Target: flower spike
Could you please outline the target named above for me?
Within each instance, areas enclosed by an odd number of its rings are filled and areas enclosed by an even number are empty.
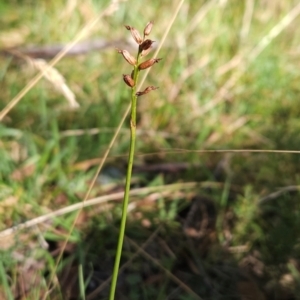
[[[150,91],[158,89],[159,87],[150,86],[148,87],[143,91],[142,92],[138,92],[137,91],[136,96],[139,96],[149,93]]]
[[[153,26],[153,22],[151,20],[146,26],[144,30],[144,36],[148,36],[149,35],[151,31]]]
[[[150,59],[144,62],[139,65],[139,70],[143,70],[148,68],[152,66],[156,63],[157,63],[161,60],[163,59],[161,58],[157,58],[159,59],[154,58],[152,59]]]
[[[134,27],[127,25],[125,25],[125,27],[126,29],[131,31],[132,36],[136,42],[136,43],[140,44],[144,41],[143,40],[138,31]]]
[[[137,62],[135,58],[132,55],[131,57],[130,53],[126,50],[115,49],[119,52],[117,53],[121,53],[127,62],[132,65],[136,65]]]
[[[123,73],[123,79],[126,84],[131,87],[132,87],[136,84],[135,83],[131,76],[129,75],[124,75]]]

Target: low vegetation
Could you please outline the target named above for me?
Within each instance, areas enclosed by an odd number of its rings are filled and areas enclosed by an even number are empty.
[[[0,3],[0,158],[0,299],[107,299],[115,254],[121,211],[130,134],[128,118],[130,90],[125,88],[122,74],[128,74],[128,66],[116,49],[125,49],[134,54],[137,47],[131,37],[126,37],[124,25],[131,25],[142,32],[149,19],[154,22],[151,34],[155,56],[164,58],[141,78],[141,92],[149,85],[160,88],[142,97],[138,97],[137,112],[137,140],[126,232],[117,289],[116,299],[298,299],[300,287],[300,238],[299,166],[300,162],[299,47],[300,5],[295,1],[265,0],[152,1],[146,4],[142,1],[22,1],[12,0]]]

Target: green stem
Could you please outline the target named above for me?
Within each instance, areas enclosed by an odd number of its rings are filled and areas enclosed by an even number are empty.
[[[122,215],[116,255],[115,260],[110,291],[109,300],[114,300],[118,274],[121,256],[124,238],[126,223],[127,211],[129,200],[129,196],[131,179],[134,155],[136,136],[136,109],[137,103],[136,88],[139,70],[138,69],[138,63],[134,68],[134,72],[133,77],[135,85],[132,89],[131,100],[131,113],[130,128],[131,132],[130,139],[130,147],[128,161],[125,189],[122,211]]]

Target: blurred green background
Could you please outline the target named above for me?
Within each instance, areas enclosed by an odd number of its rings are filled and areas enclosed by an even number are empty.
[[[258,280],[264,299],[299,299],[300,270],[299,239],[299,182],[300,154],[282,153],[198,153],[192,150],[248,149],[275,150],[299,150],[300,134],[300,84],[300,31],[300,3],[293,0],[282,0],[138,1],[97,1],[87,0],[49,1],[0,1],[0,110],[4,109],[11,101],[55,55],[76,37],[80,30],[95,18],[100,17],[94,26],[87,30],[80,41],[54,66],[48,78],[43,78],[5,115],[0,124],[0,229],[2,230],[51,211],[79,202],[83,199],[100,162],[129,104],[131,91],[122,81],[122,74],[130,74],[131,68],[116,51],[115,47],[135,53],[136,47],[129,32],[123,26],[128,24],[142,31],[149,20],[155,21],[151,36],[157,48],[179,6],[179,11],[157,56],[164,59],[150,70],[142,88],[152,85],[160,88],[138,99],[138,132],[136,162],[137,166],[187,164],[185,170],[170,175],[158,170],[151,174],[136,174],[133,187],[163,185],[178,182],[198,181],[220,182],[220,188],[191,191],[211,196],[218,210],[215,241],[222,250],[247,245],[246,250],[237,253],[229,251],[236,264],[255,256],[251,271]],[[121,190],[129,143],[128,118],[125,122],[110,152],[106,165],[115,167],[119,173],[113,183]],[[14,280],[6,281],[6,275],[20,265],[4,246],[1,252],[7,263],[1,264],[1,278],[7,295]],[[74,214],[57,219],[51,228],[47,228],[48,239],[64,239],[55,227],[70,228]],[[162,205],[153,208],[147,218],[154,224],[162,215]],[[106,192],[100,177],[90,197],[102,195]],[[209,299],[220,299],[201,290],[199,296]],[[107,227],[112,218],[104,216],[100,227]],[[72,108],[69,101],[74,96],[80,107]],[[254,270],[258,260],[263,264],[260,274]],[[153,299],[136,294],[127,299]],[[166,222],[177,222],[175,211]],[[120,214],[118,205],[113,209],[117,219]],[[52,258],[47,258],[47,268],[53,264]],[[162,196],[163,201],[170,203],[171,197]],[[235,299],[226,292],[223,299]],[[74,242],[81,240],[73,231]],[[167,299],[164,293],[156,299]],[[106,176],[107,167],[101,174]]]

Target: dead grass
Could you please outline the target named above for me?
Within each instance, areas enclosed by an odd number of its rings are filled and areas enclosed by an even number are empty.
[[[130,299],[158,294],[157,299],[179,299],[177,292],[183,289],[172,277],[183,271],[176,259],[165,265],[167,254],[176,252],[176,258],[193,257],[186,262],[190,269],[184,275],[201,273],[197,280],[204,280],[197,294],[205,299],[218,299],[226,285],[232,287],[225,279],[243,270],[258,280],[260,285],[255,299],[296,299],[299,285],[298,189],[288,190],[289,186],[299,186],[299,107],[298,102],[299,21],[300,5],[290,1],[248,1],[242,2],[210,0],[202,3],[181,1],[162,4],[154,2],[145,9],[141,2],[56,1],[52,4],[42,0],[38,3],[12,1],[1,4],[0,61],[1,98],[0,111],[1,158],[0,191],[1,230],[16,229],[17,234],[24,223],[34,225],[17,236],[20,243],[11,248],[15,241],[12,237],[2,241],[0,276],[5,288],[1,291],[7,298],[27,294],[27,299],[41,299],[50,290],[48,274],[55,270],[58,252],[62,250],[72,224],[76,225],[70,236],[71,242],[66,243],[68,259],[78,261],[82,254],[80,246],[96,215],[99,228],[104,229],[118,217],[118,205],[96,206],[75,217],[74,213],[64,214],[67,210],[80,208],[83,198],[89,203],[105,194],[118,195],[122,186],[104,169],[102,173],[111,184],[108,188],[96,175],[104,163],[112,165],[122,173],[128,145],[128,135],[122,125],[127,119],[128,104],[120,74],[125,73],[113,46],[133,47],[130,41],[123,40],[121,32],[123,24],[131,24],[140,29],[147,20],[155,21],[153,32],[157,49],[165,60],[147,78],[148,85],[160,83],[157,91],[139,102],[139,131],[137,165],[172,163],[175,171],[147,171],[134,178],[134,186],[154,186],[151,194],[135,196],[130,215],[140,226],[165,222],[168,226],[169,238],[160,232],[166,248],[156,261],[165,271],[157,272],[150,268],[143,279],[134,277],[149,258],[131,263],[127,277],[144,284],[142,288],[131,282],[127,291]],[[208,195],[214,199],[218,212],[215,238],[201,248],[208,249],[204,257],[185,253],[180,246],[173,246],[171,237],[185,240],[184,235],[176,236],[181,224],[178,217],[183,206],[199,193]],[[178,181],[218,181],[215,186],[175,190],[172,196],[156,190],[156,185],[168,189],[167,184]],[[90,45],[89,40],[106,47],[72,56],[68,52],[74,45]],[[237,290],[258,290],[254,278],[240,281]],[[203,153],[204,149],[219,150],[239,150],[226,155],[221,152]],[[61,44],[52,57],[46,56],[44,50]],[[40,73],[29,69],[29,61],[40,65]],[[29,49],[43,49],[37,56],[31,57]],[[133,245],[126,250],[128,257],[137,251]],[[111,249],[112,240],[100,245],[105,249]],[[57,299],[62,299],[60,287],[56,285]],[[175,163],[184,163],[191,166],[184,170]],[[103,252],[109,261],[114,250]],[[282,192],[265,202],[280,187]],[[152,235],[150,231],[140,235],[146,239]],[[133,235],[138,230],[129,228],[128,235]],[[226,296],[232,300],[231,291],[226,289]],[[257,150],[260,154],[242,149]],[[190,299],[183,292],[182,299]],[[78,272],[75,262],[73,272]],[[26,282],[24,274],[30,274]],[[109,262],[107,272],[111,274]]]

